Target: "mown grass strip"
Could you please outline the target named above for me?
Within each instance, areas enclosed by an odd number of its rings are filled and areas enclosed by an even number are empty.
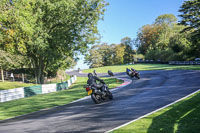
[[[113,72],[125,72],[126,70],[126,68],[133,68],[139,71],[146,70],[200,70],[200,65],[176,65],[160,64],[136,64],[132,65],[123,65],[107,66],[103,67],[95,68],[84,70],[82,71],[85,73],[93,72],[95,69],[97,73],[107,73],[109,69],[110,70]]]
[[[177,132],[184,133],[190,133],[188,132],[196,133],[200,131],[200,112],[200,101],[199,103],[200,96],[200,92],[197,92],[197,93],[183,100],[179,101],[179,102],[161,110],[152,114],[148,116],[131,123],[126,126],[113,131],[111,132],[114,133],[130,133],[134,132],[139,133],[173,133]]]
[[[25,87],[33,86],[36,84],[30,84],[19,82],[12,82],[6,81],[4,82],[0,82],[0,90],[12,89],[16,88]]]
[[[26,114],[41,110],[41,109],[45,109],[54,107],[64,105],[76,100],[84,97],[88,95],[87,94],[85,90],[86,89],[82,86],[86,84],[87,78],[78,77],[78,78],[77,82],[72,85],[68,90],[61,91],[47,94],[40,95],[36,95],[31,97],[10,101],[4,103],[0,103],[0,120],[2,120]],[[119,86],[123,81],[112,78],[102,78],[108,85],[109,83],[109,88],[113,88]]]
[[[0,82],[0,90],[15,89],[13,88],[27,87],[37,85],[35,84],[30,83],[16,82],[7,81],[3,82]],[[46,84],[60,83],[64,81],[66,81],[70,79],[70,77],[68,74],[65,79],[61,80],[60,78],[60,80],[56,78],[54,78],[45,83]]]

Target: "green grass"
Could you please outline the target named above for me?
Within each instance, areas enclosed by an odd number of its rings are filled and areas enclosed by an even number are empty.
[[[37,84],[28,83],[18,82],[14,82],[7,81],[3,82],[0,82],[0,90],[4,90],[17,88],[22,87],[27,87],[36,85]],[[46,83],[47,84],[60,83],[66,81],[70,79],[70,77],[68,74],[65,79],[62,80],[57,78],[53,78]]]
[[[93,72],[93,70],[96,70],[97,73],[107,73],[108,70],[111,70],[113,72],[125,72],[126,70],[126,68],[133,68],[139,71],[144,70],[178,70],[176,69],[181,70],[200,70],[200,65],[176,65],[160,64],[136,64],[132,65],[121,65],[111,66],[107,66],[103,67],[95,68],[84,70],[82,71],[85,73]]]
[[[4,82],[0,82],[0,90],[12,89],[22,87],[26,87],[33,86],[36,84],[30,84],[19,82],[12,82],[6,81]]]
[[[113,131],[113,133],[140,133],[190,133],[196,133],[200,131],[200,92],[197,93],[177,103],[159,111],[152,114],[146,117],[133,122],[126,126]]]
[[[72,85],[68,90],[46,94],[40,95],[36,95],[31,97],[10,101],[4,103],[0,103],[0,120],[2,120],[18,116],[33,112],[43,109],[51,108],[57,106],[64,105],[73,101],[84,97],[88,95],[87,94],[83,85],[85,85],[87,80],[87,78],[81,78],[79,76],[77,82]],[[117,86],[121,84],[124,81],[121,81],[121,80],[117,82],[117,79],[109,78],[102,78],[108,85],[109,83],[109,88],[112,88]]]

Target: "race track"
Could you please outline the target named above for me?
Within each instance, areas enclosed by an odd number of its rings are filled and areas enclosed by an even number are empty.
[[[114,128],[139,117],[164,106],[193,92],[200,89],[200,71],[184,70],[173,70],[169,71],[165,70],[159,70],[155,71],[141,71],[141,79],[135,79],[128,85],[119,89],[112,91],[114,97],[114,101],[108,101],[98,105],[94,104],[90,98],[77,102],[66,105],[56,108],[42,111],[14,119],[9,120],[0,122],[0,133],[46,133],[85,132],[83,133],[92,132],[104,132]],[[130,78],[124,73],[119,73],[114,77],[123,78]],[[80,75],[84,77],[84,74]],[[102,76],[106,76],[103,73]]]

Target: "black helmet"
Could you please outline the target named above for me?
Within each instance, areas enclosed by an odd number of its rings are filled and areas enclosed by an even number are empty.
[[[88,77],[92,77],[94,75],[92,73],[88,73]]]

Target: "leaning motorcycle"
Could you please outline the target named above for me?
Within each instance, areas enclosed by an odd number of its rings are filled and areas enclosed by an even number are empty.
[[[113,99],[113,95],[112,94],[109,90],[107,85],[105,84],[102,86],[105,87],[105,91],[104,93],[100,90],[102,89],[96,89],[98,88],[89,85],[85,85],[84,88],[86,88],[86,93],[87,91],[88,95],[91,95],[91,97],[95,104],[98,104],[104,101],[109,99],[111,100]]]
[[[140,79],[140,75],[139,72],[135,71],[130,72],[132,73],[128,73],[126,74],[132,78],[137,77],[135,78]]]
[[[135,77],[139,79],[140,79],[140,76],[139,72],[135,72],[137,71],[133,72],[132,72]]]

